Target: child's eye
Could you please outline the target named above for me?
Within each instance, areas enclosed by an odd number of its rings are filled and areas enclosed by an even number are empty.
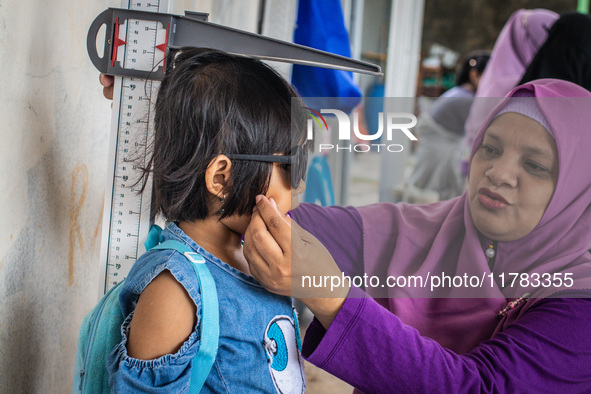
[[[285,172],[284,173],[288,179],[289,178],[291,177],[291,164],[282,164],[281,167]]]

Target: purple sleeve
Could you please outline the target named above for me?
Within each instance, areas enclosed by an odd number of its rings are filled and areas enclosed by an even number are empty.
[[[335,206],[324,207],[313,204],[304,203],[291,212],[291,216],[299,225],[317,238],[328,250],[341,270],[346,274],[352,276],[356,275],[362,276],[364,271],[363,262],[363,240],[362,219],[357,209],[351,206],[347,207]]]
[[[470,353],[460,355],[440,346],[436,341],[421,336],[414,328],[404,324],[393,314],[358,289],[352,288],[352,293],[327,331],[315,320],[307,330],[302,353],[307,360],[366,393],[381,392],[591,392],[591,299],[546,299],[541,301],[505,330],[483,342]]]

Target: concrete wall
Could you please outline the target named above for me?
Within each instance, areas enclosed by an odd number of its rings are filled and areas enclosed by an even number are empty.
[[[96,301],[98,280],[97,263],[107,153],[110,103],[103,99],[97,75],[86,54],[86,32],[93,18],[112,3],[105,1],[84,2],[69,0],[46,2],[25,0],[17,2],[3,1],[0,7],[0,56],[2,63],[0,98],[0,191],[0,210],[3,223],[0,230],[0,393],[65,392],[70,391],[78,326],[83,316]]]
[[[120,7],[119,0],[76,1],[72,0],[40,1],[28,0],[12,1],[0,0],[0,216],[3,222],[0,226],[0,393],[63,393],[70,392],[79,323],[97,301],[99,277],[98,266],[101,222],[106,175],[110,118],[110,102],[103,98],[96,71],[86,54],[86,36],[89,25],[98,14],[109,6]],[[202,10],[212,13],[211,20],[246,28],[253,26],[252,17],[258,17],[258,0],[245,2],[201,0],[197,1],[177,1],[174,11],[179,14],[184,9]],[[231,7],[235,10],[231,16],[220,14]]]

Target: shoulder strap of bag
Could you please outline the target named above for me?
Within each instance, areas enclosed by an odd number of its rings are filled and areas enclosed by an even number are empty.
[[[193,394],[199,393],[212,367],[217,354],[219,335],[219,310],[216,286],[202,255],[193,251],[189,246],[181,242],[173,240],[167,240],[153,247],[153,249],[173,249],[184,255],[192,264],[198,278],[202,297],[201,314],[201,340],[198,352],[194,358],[192,367],[191,378],[190,393]]]

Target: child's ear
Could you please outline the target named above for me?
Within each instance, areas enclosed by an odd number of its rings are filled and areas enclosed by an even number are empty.
[[[206,186],[209,192],[216,196],[221,197],[224,195],[229,184],[231,176],[231,170],[232,164],[231,160],[224,155],[219,155],[210,161],[206,170],[205,179]]]

